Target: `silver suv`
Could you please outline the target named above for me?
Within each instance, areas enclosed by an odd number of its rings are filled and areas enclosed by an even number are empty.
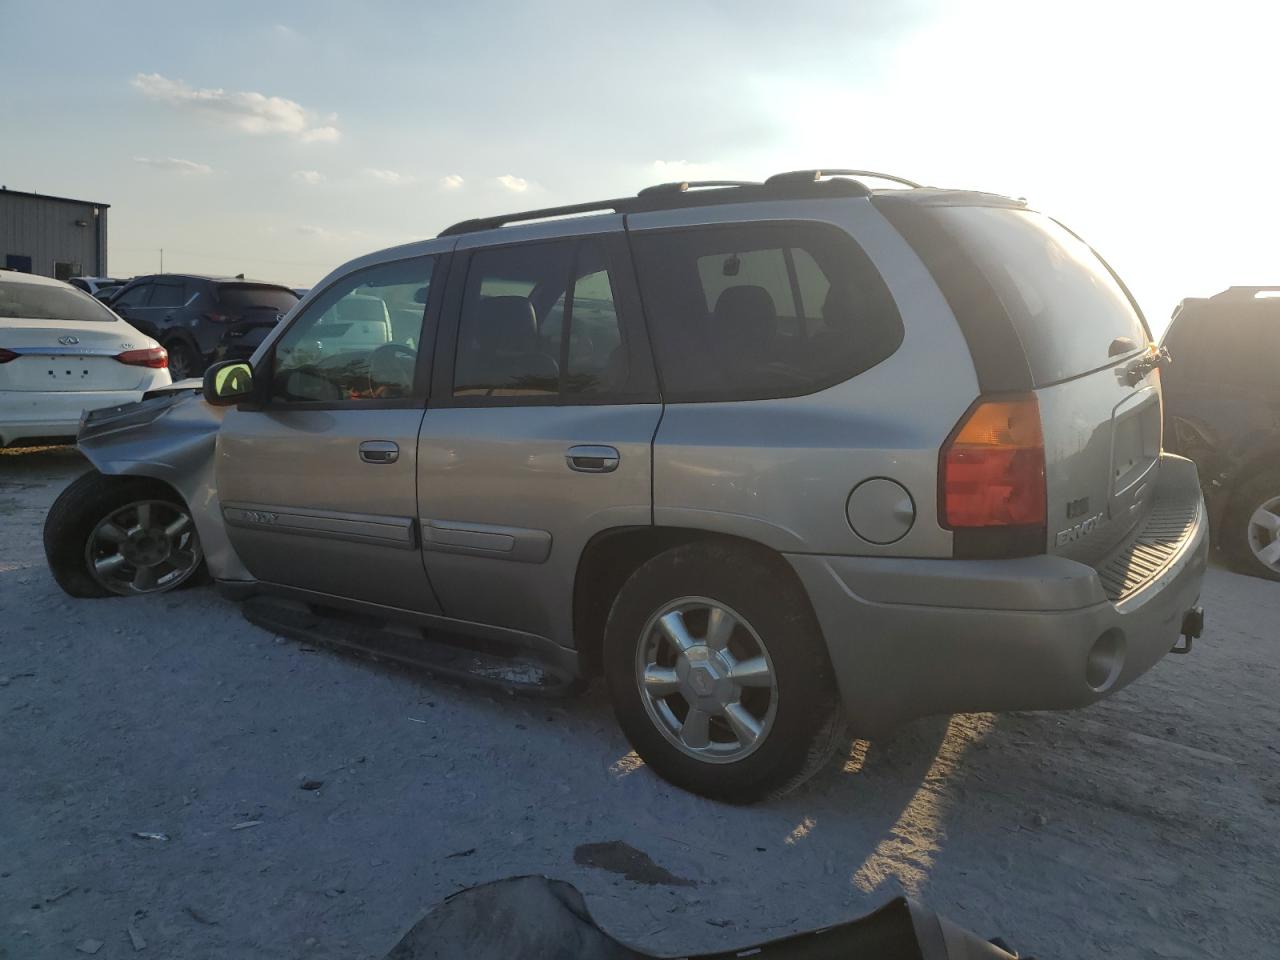
[[[1161,452],[1160,359],[1136,304],[1114,272],[1069,229],[1013,199],[905,184],[872,191],[851,171],[802,171],[748,184],[665,184],[632,197],[464,222],[431,239],[365,256],[334,271],[289,314],[250,360],[211,367],[200,395],[180,390],[87,416],[79,444],[97,468],[63,493],[46,522],[46,550],[58,583],[77,597],[168,590],[208,572],[266,627],[545,691],[602,673],[622,727],[644,762],[673,783],[713,798],[745,803],[801,783],[852,733],[869,737],[922,714],[1080,707],[1127,685],[1199,626],[1207,526],[1194,464]]]

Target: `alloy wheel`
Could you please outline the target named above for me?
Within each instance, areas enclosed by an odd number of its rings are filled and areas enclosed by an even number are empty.
[[[771,731],[777,711],[778,689],[774,665],[760,636],[743,617],[723,603],[703,597],[687,597],[669,602],[654,613],[645,625],[636,651],[636,682],[648,715],[665,737],[683,753],[704,762],[721,763],[739,761],[759,747]]]
[[[87,541],[86,558],[90,574],[103,588],[120,595],[134,595],[161,592],[176,587],[196,571],[202,559],[202,552],[192,518],[181,505],[166,500],[139,500],[116,509],[95,526]]]
[[[1247,534],[1249,546],[1257,560],[1272,571],[1280,572],[1280,495],[1263,502],[1249,518]]]

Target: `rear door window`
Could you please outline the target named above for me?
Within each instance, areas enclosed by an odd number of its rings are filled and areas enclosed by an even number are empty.
[[[146,305],[154,285],[149,282],[143,282],[130,287],[117,297],[113,302],[112,307],[141,307]]]
[[[1008,313],[1026,356],[1036,387],[1069,379],[1109,365],[1147,346],[1149,339],[1141,318],[1120,283],[1087,244],[1045,215],[1023,209],[971,206],[934,207],[934,214],[947,232],[962,242]],[[1112,345],[1123,338],[1133,347],[1112,352]]]
[[[639,393],[642,364],[634,365],[615,290],[615,279],[605,243],[592,237],[578,240],[533,243],[477,250],[470,263],[460,317],[453,380],[453,398],[470,403],[497,400],[505,402],[582,402]]]
[[[154,308],[175,308],[183,305],[186,299],[185,286],[182,282],[162,281],[154,284],[154,289],[148,306]]]
[[[270,309],[282,314],[288,313],[300,298],[289,289],[269,286],[220,284],[218,288],[218,301],[221,306],[232,312],[238,312],[248,309]]]
[[[888,358],[902,342],[903,325],[889,290],[868,257],[849,235],[831,225],[813,224],[747,224],[633,234],[637,270],[665,396],[671,402],[770,398],[811,393],[851,378]]]

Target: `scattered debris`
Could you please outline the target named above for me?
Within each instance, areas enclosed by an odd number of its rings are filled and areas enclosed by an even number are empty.
[[[425,719],[421,719],[412,717],[407,717],[408,721],[409,720],[416,723],[425,724],[429,722]]]
[[[471,856],[476,852],[476,848],[470,848],[459,851],[446,855],[445,859],[463,858]]]
[[[325,890],[325,895],[331,898],[335,898],[344,894],[345,890],[341,888],[330,888]]]
[[[133,831],[132,836],[137,839],[162,842],[167,842],[171,839],[168,834],[161,832],[153,832]]]
[[[313,646],[304,645],[299,647],[299,651],[306,653],[312,653],[317,652],[317,648]]]
[[[135,953],[146,948],[146,941],[131,922],[126,929]]]
[[[704,923],[720,928],[726,928],[733,925],[732,920],[719,920],[707,919]]]
[[[37,675],[33,672],[26,672],[5,676],[0,676],[0,687],[7,686],[9,685],[11,681],[24,678],[33,678]]]
[[[319,790],[324,784],[324,780],[314,779],[304,779],[300,785],[300,789],[307,791]]]
[[[258,820],[246,820],[233,825],[231,829],[235,831],[251,828],[259,825],[264,821]]]
[[[46,903],[54,903],[62,899],[78,889],[76,886],[72,886],[63,890],[63,891],[52,896],[44,898]]]
[[[1042,812],[1036,811],[1031,818],[1032,825],[1036,827],[1043,827],[1047,825],[1049,821],[1048,816]]]
[[[579,865],[593,867],[620,874],[632,882],[650,885],[662,885],[692,887],[696,885],[694,881],[674,875],[658,865],[645,853],[621,841],[579,845],[574,852],[574,862]]]
[[[79,952],[92,955],[97,953],[104,944],[103,941],[92,939],[86,939],[78,944],[75,949]]]
[[[218,921],[209,918],[205,916],[193,907],[187,904],[183,909],[192,919],[201,924],[210,926],[218,924]]]

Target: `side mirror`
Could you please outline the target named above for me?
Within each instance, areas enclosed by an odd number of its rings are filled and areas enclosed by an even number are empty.
[[[213,365],[205,372],[203,386],[203,396],[211,406],[229,406],[254,397],[254,380],[252,367],[247,362],[231,360]]]

